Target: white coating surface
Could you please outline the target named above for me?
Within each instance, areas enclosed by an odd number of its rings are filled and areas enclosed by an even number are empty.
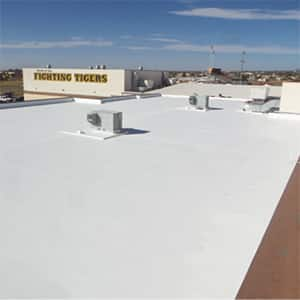
[[[233,98],[251,98],[251,90],[256,88],[260,88],[263,86],[251,85],[246,85],[224,84],[214,84],[202,83],[189,82],[185,83],[181,83],[169,86],[155,91],[165,95],[191,95],[195,92],[201,95],[218,96],[220,93],[224,96],[230,96]],[[281,92],[282,86],[268,86],[269,92],[269,96],[276,97],[281,97]]]
[[[150,99],[115,102],[99,105],[72,103],[0,110],[1,128],[0,167],[0,297],[60,297],[110,297],[125,298],[164,297],[234,298],[250,264],[300,152],[300,121],[270,118],[265,114],[240,113],[242,102],[212,100],[211,106],[222,108],[203,113],[181,109],[187,105],[185,99],[151,98]],[[85,126],[86,113],[99,107],[103,109],[123,111],[123,124],[132,134],[103,141],[65,135],[60,131],[76,131]]]

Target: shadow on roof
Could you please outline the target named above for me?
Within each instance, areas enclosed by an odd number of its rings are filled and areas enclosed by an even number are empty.
[[[123,128],[122,131],[123,134],[130,135],[142,134],[146,134],[150,132],[151,131],[137,129],[133,128]]]

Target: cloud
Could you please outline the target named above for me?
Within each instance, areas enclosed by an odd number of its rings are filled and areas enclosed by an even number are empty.
[[[129,50],[137,51],[146,50],[155,50],[156,48],[145,46],[124,46],[126,47],[121,47]]]
[[[272,10],[250,9],[234,9],[212,8],[194,8],[194,9],[175,11],[169,13],[182,16],[206,17],[213,18],[231,19],[252,20],[300,20],[300,10]]]
[[[38,49],[59,48],[72,48],[85,46],[96,47],[108,47],[113,45],[114,44],[110,41],[98,40],[86,40],[76,39],[72,38],[71,40],[61,41],[39,41],[21,42],[17,43],[1,44],[0,42],[0,48],[15,49]]]
[[[72,39],[70,40],[75,41],[82,40],[82,37],[78,36],[74,36],[70,38]]]
[[[215,53],[242,53],[240,52],[245,51],[248,53],[266,54],[289,55],[300,55],[300,49],[294,48],[275,46],[257,46],[235,45],[214,45]],[[209,52],[211,45],[201,45],[182,43],[175,44],[167,45],[162,48],[164,50],[182,51],[189,52]]]
[[[120,39],[123,39],[128,40],[126,39],[131,39],[134,37],[131,35],[122,35],[121,34]]]
[[[160,33],[156,32],[157,33],[152,33],[151,36],[156,37],[163,37],[166,35],[164,33]]]
[[[225,53],[232,54],[236,53],[240,54],[244,51],[250,54],[264,54],[287,55],[300,55],[300,49],[296,48],[286,47],[276,46],[278,45],[270,46],[262,46],[258,45],[252,46],[245,45],[225,44],[220,44],[218,45],[214,45],[214,49],[216,53]],[[163,51],[163,50],[167,51],[190,52],[198,52],[209,53],[210,49],[211,49],[211,45],[203,45],[180,42],[178,43],[172,43],[158,47],[138,46],[127,46],[122,48],[130,50],[137,51],[158,50]]]
[[[177,39],[167,38],[148,38],[145,40],[157,42],[168,43],[180,43],[181,41]]]
[[[135,37],[131,35],[122,35],[121,34],[120,39],[125,40],[130,40],[135,39],[136,41],[140,40],[141,41],[148,41],[166,43],[177,43],[182,42],[179,40],[174,38],[170,38],[161,33],[154,33],[147,37]]]

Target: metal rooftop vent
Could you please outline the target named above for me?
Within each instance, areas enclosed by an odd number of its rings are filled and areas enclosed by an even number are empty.
[[[205,110],[209,109],[209,96],[205,95],[199,95],[195,94],[189,97],[189,104],[196,108],[196,109],[200,109]]]
[[[94,112],[87,114],[87,121],[94,126],[98,128],[101,128],[102,123],[101,120],[100,116],[95,112]]]
[[[46,68],[52,68],[51,64],[47,64]]]
[[[279,110],[280,100],[279,98],[270,98],[266,100],[256,99],[249,101],[247,101],[242,110],[248,112],[263,113],[267,113],[277,111]]]
[[[139,71],[143,71],[144,69],[144,67],[143,66],[139,66],[138,69]]]
[[[264,113],[273,112],[279,110],[280,99],[275,97],[270,97],[269,94],[269,87],[265,86],[261,86],[263,87],[255,87],[251,89],[251,98],[252,100],[246,102],[246,103],[243,108],[243,111],[253,112],[260,113]]]
[[[106,69],[107,68],[105,64],[101,64],[103,65],[100,65],[100,69]]]
[[[121,132],[122,128],[122,112],[114,111],[104,111],[101,110],[97,111],[93,111],[87,114],[87,121],[94,127],[98,130],[105,131],[113,133],[116,133]]]
[[[95,68],[96,69],[100,69],[100,65],[96,65]]]

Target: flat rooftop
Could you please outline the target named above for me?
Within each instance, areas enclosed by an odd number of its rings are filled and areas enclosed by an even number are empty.
[[[121,298],[164,297],[235,298],[300,154],[300,119],[276,118],[270,114],[241,113],[242,101],[214,100],[210,104],[216,109],[205,112],[187,110],[187,98],[156,97],[147,99],[120,101],[102,104],[65,103],[7,109],[0,109],[1,128],[0,166],[0,234],[1,238],[0,257],[0,297],[12,298],[55,297],[112,297]],[[103,141],[64,134],[63,131],[74,132],[86,127],[86,113],[97,109],[117,110],[123,112],[123,126],[129,129],[130,134]]]
[[[162,88],[155,91],[167,95],[189,95],[193,92],[204,95],[218,96],[220,93],[224,96],[230,96],[234,98],[240,98],[242,99],[251,98],[251,89],[259,87],[263,87],[264,86],[250,85],[224,84],[206,83],[188,82],[186,83],[181,83]],[[282,86],[269,86],[269,96],[276,97],[281,97],[281,92]]]

